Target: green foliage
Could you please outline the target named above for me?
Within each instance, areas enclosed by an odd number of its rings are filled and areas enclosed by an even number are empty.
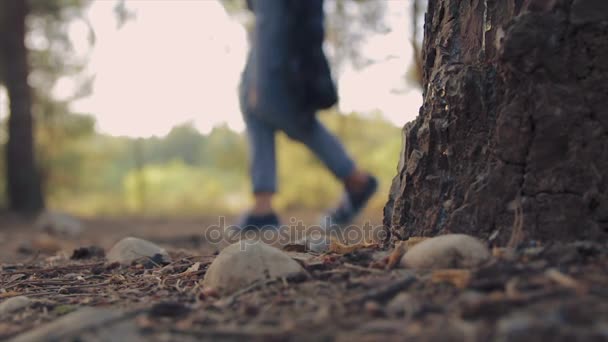
[[[83,134],[68,140],[47,162],[47,169],[53,170],[52,176],[47,179],[50,206],[85,215],[189,215],[232,214],[246,209],[250,202],[246,137],[225,127],[218,127],[208,134],[200,134],[190,124],[177,126],[166,137],[143,139],[120,138],[96,134]],[[382,190],[370,205],[378,212],[385,202],[389,184],[394,174],[400,147],[400,130],[377,116],[371,117],[354,114],[346,115],[328,113],[322,115],[322,119],[340,138],[359,165],[380,177]],[[289,140],[284,134],[278,134],[277,139],[280,190],[275,203],[280,210],[324,210],[334,205],[341,194],[341,185],[303,145]]]
[[[232,172],[215,168],[198,168],[187,165],[180,161],[175,161],[164,165],[148,166],[141,171],[133,170],[125,176],[124,187],[126,199],[127,211],[135,213],[153,213],[157,215],[194,215],[231,212],[244,207],[246,195],[244,189],[244,181],[243,177]]]
[[[64,190],[53,186],[55,183],[65,185],[65,189],[77,188],[81,182],[81,165],[84,161],[82,147],[77,143],[94,132],[94,120],[90,117],[71,113],[68,107],[69,101],[87,94],[92,78],[81,74],[87,60],[76,55],[68,35],[69,22],[80,20],[90,26],[82,14],[89,1],[85,0],[29,0],[29,14],[27,18],[27,27],[28,31],[26,40],[31,70],[28,81],[34,90],[33,113],[37,125],[35,132],[38,158],[44,185],[49,191],[48,196],[58,196]],[[52,98],[51,92],[56,82],[64,76],[74,77],[81,86],[68,100],[58,101]],[[0,178],[1,182],[0,193],[5,197],[5,170],[4,159],[2,157]],[[0,135],[0,149],[4,149],[5,135],[3,131]],[[89,43],[94,44],[94,33],[90,30]],[[5,203],[2,196],[0,206],[4,207]]]
[[[159,164],[165,163],[175,159],[178,159],[189,165],[199,165],[202,159],[201,150],[203,148],[204,138],[191,123],[175,126],[166,137],[162,139],[156,138],[152,138],[146,141],[144,150],[145,160],[150,163]]]
[[[224,170],[236,171],[245,176],[247,165],[247,149],[245,136],[237,133],[231,130],[226,126],[220,126],[213,129],[207,138],[202,152],[204,165]]]

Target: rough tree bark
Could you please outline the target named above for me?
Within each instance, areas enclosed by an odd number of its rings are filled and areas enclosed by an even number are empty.
[[[608,232],[608,70],[608,0],[429,0],[423,49],[424,71],[424,102],[418,118],[404,127],[404,142],[398,169],[385,210],[384,222],[391,234],[388,243],[411,236],[431,236],[451,232],[461,232],[492,239],[498,244],[516,243],[522,239],[539,240],[605,239]]]
[[[8,129],[9,137],[6,148],[7,187],[10,209],[23,213],[35,213],[41,210],[44,206],[39,177],[35,161],[33,130],[33,121],[31,107],[32,94],[27,81],[29,73],[29,68],[25,43],[26,27],[25,22],[28,11],[27,1],[19,0],[1,0],[0,5],[0,45],[2,80],[7,89],[10,102],[10,114],[8,122]]]

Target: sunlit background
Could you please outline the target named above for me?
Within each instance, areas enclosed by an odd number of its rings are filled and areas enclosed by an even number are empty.
[[[42,15],[31,15],[27,43],[31,53],[32,72],[28,83],[36,90],[35,114],[37,121],[36,137],[47,201],[50,207],[83,215],[199,215],[240,212],[250,202],[247,175],[247,149],[236,91],[248,51],[247,28],[253,18],[244,8],[244,1],[186,0],[182,1],[142,0],[122,1],[100,0],[61,10],[59,24]],[[400,128],[417,115],[422,99],[415,75],[413,40],[411,5],[410,0],[327,0],[326,5],[328,38],[326,49],[331,58],[340,96],[339,108],[321,114],[322,118],[343,140],[358,162],[381,177],[383,192],[371,203],[374,211],[382,207],[397,163],[401,139]],[[339,183],[304,148],[279,135],[279,153],[281,190],[276,204],[283,210],[324,210],[336,200],[340,191]],[[8,110],[6,92],[0,87],[0,116],[4,126]],[[5,142],[7,133],[2,131],[0,141]]]

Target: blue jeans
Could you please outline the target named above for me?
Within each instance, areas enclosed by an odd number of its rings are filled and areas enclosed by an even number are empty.
[[[269,192],[274,194],[277,190],[276,155],[275,136],[277,131],[283,131],[289,138],[302,143],[310,149],[338,179],[343,179],[352,174],[355,169],[355,165],[336,136],[330,133],[317,118],[314,112],[298,108],[287,87],[277,80],[267,83],[266,91],[272,92],[271,101],[264,101],[254,108],[247,104],[247,92],[251,85],[245,71],[243,83],[240,88],[240,98],[241,108],[246,126],[250,150],[250,173],[254,193]]]

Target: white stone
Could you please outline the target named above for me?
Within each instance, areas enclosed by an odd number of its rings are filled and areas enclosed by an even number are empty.
[[[491,255],[489,249],[480,240],[470,236],[462,234],[448,234],[424,240],[410,248],[401,259],[401,265],[408,268],[421,269],[456,268],[467,268],[474,267],[490,259]]]
[[[31,301],[28,297],[24,296],[16,296],[18,297],[13,297],[6,300],[0,303],[0,316],[2,316],[20,310],[29,306]]]
[[[124,264],[129,264],[136,260],[153,258],[156,255],[161,255],[164,262],[170,262],[171,259],[166,250],[151,242],[141,239],[132,237],[128,237],[121,240],[113,246],[107,255],[108,262],[118,262]]]
[[[64,236],[74,237],[79,235],[83,232],[84,228],[81,222],[76,218],[68,214],[54,211],[48,211],[41,214],[36,221],[36,227],[41,230],[50,234]]]
[[[260,241],[248,240],[242,240],[225,248],[216,258],[210,266],[206,273],[203,283],[204,286],[213,288],[223,294],[228,294],[252,284],[257,281],[287,277],[295,275],[302,274],[304,270],[301,265],[286,254],[278,249],[268,245]]]

